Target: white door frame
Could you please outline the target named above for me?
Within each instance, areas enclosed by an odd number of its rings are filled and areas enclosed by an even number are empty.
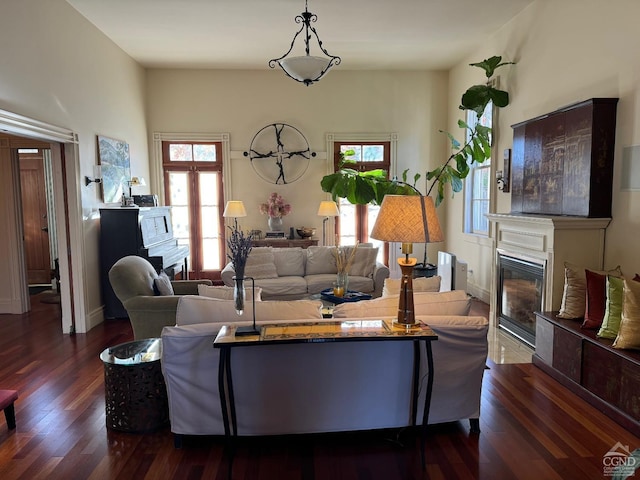
[[[70,130],[0,109],[0,129],[10,134],[31,138],[52,143],[51,148],[52,155],[54,196],[60,265],[62,324],[63,333],[87,332],[87,316],[85,312],[86,298],[84,262],[84,244],[83,240],[81,202],[79,179],[79,159],[77,134]],[[26,268],[22,238],[16,242],[21,254],[12,256],[8,259],[12,264],[9,270],[17,276],[15,280],[20,289],[18,297],[15,301],[18,312],[29,308],[29,297]],[[12,228],[16,235],[21,235],[22,229],[20,216],[16,216]],[[62,150],[64,152],[65,168],[63,180]],[[66,195],[63,187],[66,178]],[[19,183],[19,177],[11,180]]]

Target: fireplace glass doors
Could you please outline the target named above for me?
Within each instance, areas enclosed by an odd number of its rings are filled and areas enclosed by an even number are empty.
[[[514,335],[535,348],[535,338],[536,322],[534,312],[540,311],[543,304],[544,264],[498,252],[498,269],[499,273],[497,307],[498,323],[499,327]]]

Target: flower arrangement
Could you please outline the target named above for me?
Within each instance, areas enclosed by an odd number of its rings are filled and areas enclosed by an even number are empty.
[[[259,209],[261,214],[266,215],[273,218],[280,218],[290,213],[292,208],[290,204],[285,201],[284,198],[275,192],[270,194],[267,202],[259,204]]]

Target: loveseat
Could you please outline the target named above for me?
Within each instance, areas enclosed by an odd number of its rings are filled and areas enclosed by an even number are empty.
[[[335,258],[332,252],[335,247],[311,246],[306,249],[296,248],[254,247],[249,255],[244,276],[254,277],[256,287],[262,287],[262,298],[266,300],[283,300],[302,299],[318,293],[325,289],[331,288],[336,279],[337,270]],[[376,260],[379,249],[368,244],[359,244],[356,250],[354,261],[349,274],[349,289],[369,294],[374,298],[381,296],[384,281],[389,275],[389,268]],[[228,263],[222,271],[221,276],[225,286],[233,286],[234,268],[232,263]]]
[[[413,352],[411,342],[382,341],[259,346],[234,349],[232,364],[239,436],[288,434],[395,428],[410,425],[411,409],[411,379]],[[219,350],[213,348],[213,341],[223,324],[247,325],[251,323],[251,305],[242,317],[237,316],[232,302],[187,295],[179,300],[176,326],[164,328],[162,334],[162,367],[168,391],[171,431],[177,435],[224,435],[217,380]],[[464,291],[437,293],[415,293],[416,316],[426,321],[439,336],[433,344],[434,378],[429,424],[479,418],[482,379],[486,361],[488,321],[484,317],[468,316],[469,302]],[[256,316],[259,324],[287,321],[333,321],[320,316],[320,302],[308,300],[256,302]],[[397,309],[398,296],[391,296],[358,303],[368,306],[367,317],[391,317]],[[424,358],[421,367],[420,410],[424,401],[424,382],[427,369]],[[355,305],[344,304],[336,308],[338,316],[347,314]]]

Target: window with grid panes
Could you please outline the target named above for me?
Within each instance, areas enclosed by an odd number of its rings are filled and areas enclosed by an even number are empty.
[[[481,235],[488,235],[489,223],[486,216],[489,212],[490,201],[491,157],[482,163],[470,163],[470,170],[465,180],[465,232]],[[472,128],[478,124],[492,128],[493,120],[493,105],[490,101],[482,115],[479,118],[476,113],[472,111],[467,111],[467,117],[466,122]]]
[[[188,245],[190,249],[190,278],[202,278],[219,279],[225,260],[223,218],[222,164],[221,142],[176,142],[163,141],[162,145],[163,149],[163,165],[166,199],[167,204],[171,206],[174,235],[180,244]]]
[[[342,197],[339,201],[340,215],[336,220],[336,230],[337,240],[340,245],[353,245],[357,242],[364,243],[370,243],[379,248],[378,260],[386,264],[388,263],[388,245],[378,240],[371,238],[369,234],[375,223],[379,209],[378,205],[354,205]],[[348,167],[363,171],[379,169],[385,170],[388,174],[390,167],[390,142],[335,142],[334,147],[335,156],[334,167],[335,171],[339,168],[340,154],[349,151],[354,151],[353,155],[345,156],[345,159],[355,161],[355,165],[349,163]]]

